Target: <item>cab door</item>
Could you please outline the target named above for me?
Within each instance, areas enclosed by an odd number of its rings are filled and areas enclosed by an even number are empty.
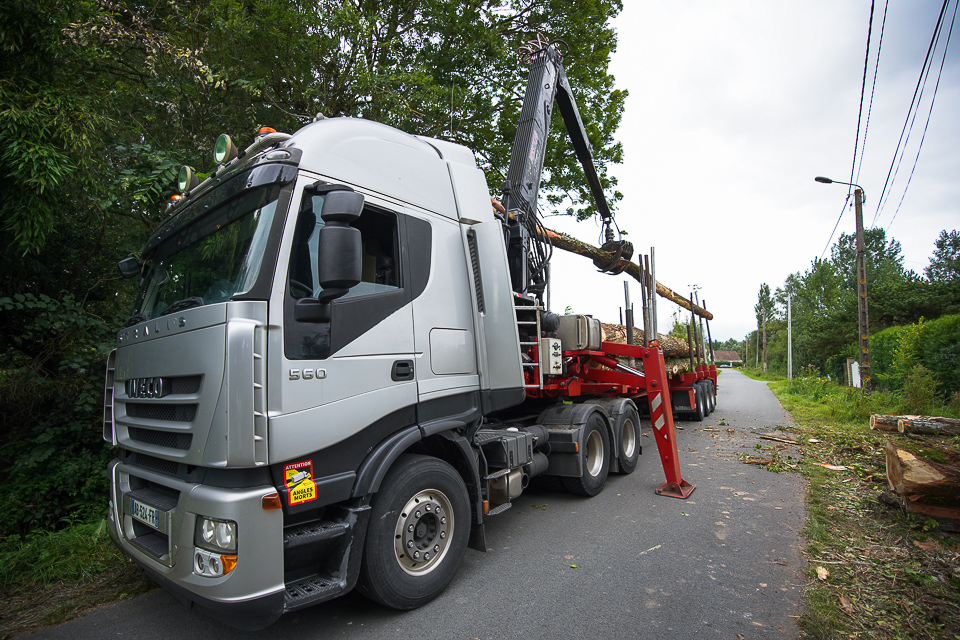
[[[304,193],[304,187],[318,181],[316,176],[300,176],[284,233],[270,307],[269,456],[273,463],[312,456],[316,477],[355,470],[369,450],[392,432],[414,422],[417,391],[409,265],[409,258],[402,249],[406,227],[403,214],[387,201],[366,195],[363,213],[352,225],[360,230],[362,241],[362,282],[333,303],[329,322],[299,322],[294,318],[297,301],[315,297],[320,291],[317,272],[318,232],[324,223],[320,216],[324,194]],[[323,189],[349,189],[344,185],[333,185]]]

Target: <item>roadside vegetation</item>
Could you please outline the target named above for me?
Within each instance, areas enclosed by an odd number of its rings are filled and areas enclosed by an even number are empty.
[[[799,469],[807,481],[808,522],[804,532],[808,556],[806,606],[800,622],[805,637],[820,640],[841,638],[940,639],[960,640],[960,534],[941,531],[937,522],[928,517],[905,513],[897,506],[890,506],[880,498],[887,489],[884,447],[888,438],[897,438],[900,445],[906,437],[868,429],[870,413],[943,415],[960,418],[960,394],[953,394],[949,400],[929,393],[930,377],[919,369],[905,380],[903,392],[876,391],[868,398],[858,389],[840,386],[808,368],[789,383],[779,375],[750,370],[744,372],[758,379],[780,378],[769,385],[797,425],[792,437],[803,447],[803,458],[799,465],[769,465],[770,470]],[[923,447],[935,444],[960,450],[960,437],[925,437],[912,439],[906,446]]]
[[[135,564],[120,554],[107,535],[105,520],[98,523],[78,523],[56,531],[39,531],[23,537],[9,537],[0,542],[0,640],[27,634],[46,626],[58,624],[79,616],[98,606],[138,595],[155,588]]]

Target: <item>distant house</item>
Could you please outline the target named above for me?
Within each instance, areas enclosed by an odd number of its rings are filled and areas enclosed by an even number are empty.
[[[736,351],[725,351],[715,350],[714,355],[715,361],[719,363],[729,363],[732,365],[738,365],[743,363],[739,355]]]

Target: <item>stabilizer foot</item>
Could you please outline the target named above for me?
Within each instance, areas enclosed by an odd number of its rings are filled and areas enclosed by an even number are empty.
[[[671,497],[682,499],[688,498],[693,492],[697,485],[692,485],[681,479],[680,483],[670,482],[665,482],[656,489],[656,494]]]

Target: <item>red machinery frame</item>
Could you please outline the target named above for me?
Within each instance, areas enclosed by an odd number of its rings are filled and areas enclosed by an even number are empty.
[[[608,342],[602,342],[600,351],[563,351],[566,368],[565,374],[545,376],[541,388],[528,388],[527,393],[530,397],[547,398],[590,396],[645,398],[666,481],[656,489],[656,494],[686,499],[697,486],[686,482],[681,475],[672,408],[671,392],[685,391],[691,394],[691,407],[696,401],[694,382],[708,378],[716,389],[717,373],[715,365],[698,365],[694,371],[670,376],[666,370],[662,351],[656,341],[647,347]],[[621,365],[616,356],[636,359],[643,363],[643,372]],[[537,348],[531,348],[527,355],[534,360],[538,360]]]

